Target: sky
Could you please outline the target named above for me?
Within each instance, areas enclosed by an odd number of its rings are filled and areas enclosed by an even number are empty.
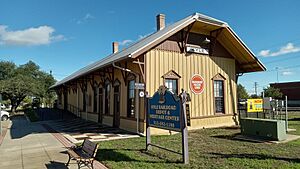
[[[92,0],[0,0],[0,61],[12,61],[19,65],[31,60],[38,64],[45,72],[51,72],[57,80],[61,80],[75,71],[112,53],[112,41],[118,41],[121,49],[147,35],[153,33],[156,29],[155,16],[160,13],[166,14],[166,25],[171,24],[183,18],[196,12],[210,16],[228,23],[231,27],[268,69],[264,72],[247,73],[240,77],[238,82],[245,86],[250,95],[254,93],[254,82],[258,83],[258,93],[270,83],[281,82],[300,81],[300,9],[300,0],[267,0],[263,1],[259,0],[244,1],[236,0],[217,0],[213,1],[209,0],[154,0],[148,1],[134,0],[112,0],[108,1]]]

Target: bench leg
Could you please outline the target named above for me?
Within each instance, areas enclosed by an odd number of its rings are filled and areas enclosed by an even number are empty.
[[[80,162],[76,163],[78,164],[78,169],[80,169]]]
[[[69,155],[68,153],[69,158],[67,164],[66,162],[66,166],[68,166],[71,159],[70,153]]]
[[[94,169],[93,162],[95,161],[92,161],[91,164],[91,168]]]

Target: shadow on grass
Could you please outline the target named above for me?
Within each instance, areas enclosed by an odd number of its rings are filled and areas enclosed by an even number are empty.
[[[249,159],[266,160],[278,160],[290,162],[295,163],[299,163],[300,161],[300,159],[296,158],[279,157],[269,155],[261,154],[230,154],[214,153],[209,153],[218,157],[211,157],[214,158],[232,158]]]
[[[97,160],[101,161],[105,161],[124,162],[133,162],[152,163],[180,163],[182,162],[178,160],[174,161],[171,161],[163,157],[145,150],[146,149],[99,149],[96,156]],[[129,153],[133,155],[131,156],[138,156],[138,154],[142,154],[157,158],[160,159],[156,161],[152,160],[146,160],[137,158],[133,158],[126,154],[127,153],[117,152],[119,151],[124,151]]]
[[[236,125],[234,126],[228,126],[218,127],[218,129],[232,130],[236,130],[241,128],[240,127]]]
[[[241,134],[239,133],[235,133],[237,134],[222,135],[217,135],[211,136],[211,137],[223,139],[230,140],[239,140],[235,138],[237,136]]]
[[[287,121],[300,121],[300,118],[292,118]]]

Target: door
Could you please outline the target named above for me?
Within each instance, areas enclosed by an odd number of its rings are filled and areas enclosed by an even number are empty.
[[[67,111],[68,111],[68,91],[65,89],[63,93],[64,97],[64,110]]]
[[[99,90],[98,97],[98,106],[99,104],[98,111],[98,123],[101,123],[102,125],[103,115],[103,90],[104,89],[100,88],[99,88],[98,92]]]
[[[120,86],[118,85],[116,86],[114,86],[114,117],[113,126],[115,127],[119,127],[120,125]]]

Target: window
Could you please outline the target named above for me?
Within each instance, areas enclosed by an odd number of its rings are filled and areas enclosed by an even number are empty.
[[[93,89],[93,112],[97,112],[97,89],[95,86]]]
[[[110,114],[110,95],[111,87],[109,81],[107,81],[105,85],[105,114]]]
[[[174,94],[178,94],[178,86],[177,79],[165,79],[165,85],[168,89],[168,90]]]
[[[164,83],[166,87],[167,87],[169,91],[175,94],[178,94],[179,85],[178,84],[178,79],[182,78],[181,77],[181,76],[177,74],[174,70],[171,70],[169,71],[164,75],[161,77],[164,78]]]
[[[134,88],[135,84],[135,80],[129,80],[128,83],[127,101],[127,117],[134,117],[135,113],[135,90]]]
[[[215,107],[216,113],[225,113],[224,110],[224,81],[222,80],[214,80],[214,93],[215,103]]]

